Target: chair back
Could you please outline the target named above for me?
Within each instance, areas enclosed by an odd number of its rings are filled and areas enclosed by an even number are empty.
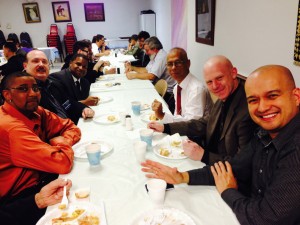
[[[15,43],[20,43],[18,36],[14,33],[10,33],[8,36],[8,39],[10,39],[14,40]]]
[[[161,97],[164,97],[165,93],[166,95],[168,85],[166,81],[162,79],[161,79],[155,84],[155,88],[157,92],[158,92]]]
[[[66,35],[71,36],[75,36],[75,31],[74,27],[72,23],[67,23],[67,26]]]
[[[51,24],[50,27],[50,35],[58,35],[58,28],[56,24]]]
[[[31,48],[33,47],[31,39],[28,33],[26,32],[22,32],[20,35],[20,39],[21,43],[24,41],[29,45],[26,47]]]

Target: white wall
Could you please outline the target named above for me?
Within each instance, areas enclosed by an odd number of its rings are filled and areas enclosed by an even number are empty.
[[[171,48],[171,0],[150,0],[150,8],[148,9],[152,9],[156,14],[156,35],[159,39],[163,45],[164,49],[164,50],[169,51]]]
[[[69,0],[73,25],[74,25],[76,33],[78,39],[82,39],[86,38],[91,39],[95,34],[100,33],[107,37],[111,37],[130,36],[135,33],[139,33],[139,15],[141,10],[149,9],[149,0],[91,0],[87,1],[81,0]],[[27,2],[24,0],[1,0],[0,11],[0,22],[1,26],[0,28],[4,33],[6,38],[9,33],[14,32],[19,36],[20,32],[27,31],[30,35],[35,47],[39,47],[46,46],[46,36],[49,32],[50,24],[55,23],[53,17],[52,4],[50,3],[55,0],[36,0],[39,6],[41,17],[41,23],[25,23],[22,4]],[[85,22],[84,8],[83,3],[85,2],[92,3],[99,2],[104,3],[105,15],[105,22]],[[62,40],[66,30],[66,22],[61,23],[56,23],[58,25],[61,39]],[[11,24],[11,29],[7,29],[6,27],[7,23]]]
[[[295,39],[298,5],[299,0],[263,0],[265,1],[257,0],[247,1],[235,0],[217,1],[216,10],[215,39],[215,45],[211,46],[198,43],[195,42],[195,1],[188,0],[188,54],[192,63],[191,68],[191,72],[202,78],[202,66],[208,57],[218,54],[222,54],[228,57],[238,69],[239,73],[246,76],[258,67],[268,64],[280,64],[289,68],[292,72],[298,86],[300,86],[300,67],[293,64],[293,52]]]

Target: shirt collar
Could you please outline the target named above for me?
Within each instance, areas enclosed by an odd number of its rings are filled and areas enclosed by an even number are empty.
[[[5,102],[3,106],[2,106],[4,111],[8,114],[15,118],[16,118],[24,122],[24,124],[30,128],[32,130],[34,130],[35,127],[40,126],[41,122],[40,115],[36,112],[33,113],[31,118],[30,119],[23,114],[11,105],[9,103]]]
[[[190,80],[191,74],[189,73],[180,84],[177,85],[179,86],[183,89],[186,89],[188,86]]]

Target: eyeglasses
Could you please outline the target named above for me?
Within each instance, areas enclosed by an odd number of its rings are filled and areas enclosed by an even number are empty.
[[[40,92],[40,87],[37,86],[39,85],[34,85],[31,87],[25,86],[21,86],[13,88],[8,88],[8,90],[13,89],[23,93],[27,93],[28,92],[30,88],[35,92]]]
[[[80,50],[88,54],[90,52],[87,50],[82,49]]]
[[[182,66],[185,62],[186,61],[178,61],[180,60],[172,62],[167,62],[166,65],[168,68],[172,68],[173,66],[178,67]]]

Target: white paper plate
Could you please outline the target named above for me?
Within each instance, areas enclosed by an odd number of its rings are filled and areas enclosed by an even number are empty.
[[[93,121],[97,123],[105,125],[109,125],[114,124],[120,122],[120,116],[115,113],[106,113],[108,114],[104,114],[93,117]],[[110,116],[114,116],[115,118],[116,119],[112,121],[107,118]]]
[[[99,76],[101,77],[97,78],[97,81],[110,81],[115,79],[116,78],[112,75],[105,75],[103,76]]]
[[[187,157],[187,156],[183,154],[182,143],[180,146],[176,147],[169,145],[171,144],[160,143],[162,144],[158,144],[153,147],[153,152],[158,156],[166,159],[177,160],[182,159],[186,159]],[[170,153],[168,156],[161,155],[160,152],[161,148],[165,149],[171,152]]]
[[[130,225],[148,225],[152,224],[171,225],[196,225],[194,221],[185,213],[177,209],[173,208],[159,208],[143,213],[135,219],[133,221]],[[161,224],[162,214],[165,215],[163,220]],[[154,222],[157,221],[156,223]]]
[[[92,143],[96,143],[100,145],[101,147],[101,157],[105,156],[107,154],[113,150],[113,145],[105,141],[97,140],[90,140],[92,141],[88,141],[80,143],[77,144],[72,147],[73,148],[75,160],[82,161],[87,161],[87,157],[85,149],[85,146]]]
[[[91,203],[87,202],[79,202],[75,203],[70,203],[68,209],[66,210],[61,210],[57,208],[54,209],[47,213],[40,219],[36,225],[52,225],[52,219],[60,217],[62,214],[62,212],[67,212],[69,216],[76,209],[83,209],[86,211],[77,218],[75,220],[62,223],[61,225],[67,225],[65,224],[72,225],[76,225],[78,224],[77,220],[84,217],[84,216],[88,216],[93,215],[99,217],[100,223],[102,225],[107,225],[105,214],[104,206],[103,202],[100,202],[99,205],[95,205]]]
[[[155,113],[153,112],[151,113],[146,113],[142,114],[140,118],[141,118],[142,121],[147,123],[151,122],[150,119],[150,115]],[[158,121],[160,120],[155,120]]]
[[[141,107],[141,111],[147,110],[150,109],[150,105],[148,104],[142,104]]]
[[[98,104],[98,105],[103,104],[109,102],[113,100],[113,98],[109,96],[103,96],[105,97],[100,97],[99,96],[100,100]]]

